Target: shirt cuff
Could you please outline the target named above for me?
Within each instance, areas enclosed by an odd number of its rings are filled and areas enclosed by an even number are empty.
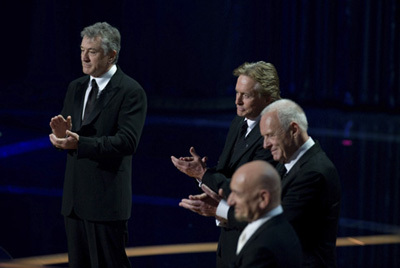
[[[228,218],[229,205],[227,204],[226,200],[222,199],[221,199],[219,203],[216,211],[216,215],[219,217],[227,220]]]

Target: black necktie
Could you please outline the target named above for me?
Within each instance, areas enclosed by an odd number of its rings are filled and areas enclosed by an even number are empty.
[[[247,120],[246,120],[242,122],[242,123],[237,134],[237,137],[230,157],[229,166],[232,167],[242,155],[243,152],[248,145],[246,143],[245,136],[247,132],[248,125],[247,124]]]
[[[87,120],[87,119],[89,115],[92,111],[94,107],[96,102],[99,89],[95,79],[93,79],[91,85],[92,87],[88,97],[85,110],[84,115],[83,121]]]
[[[246,135],[248,127],[247,120],[244,120],[244,122],[242,124],[240,132],[240,137],[238,138],[242,139],[245,139],[246,137]]]
[[[282,164],[278,172],[282,180],[286,175],[287,171],[287,170],[284,164]]]

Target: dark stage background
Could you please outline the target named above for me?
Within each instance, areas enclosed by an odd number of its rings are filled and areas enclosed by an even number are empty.
[[[222,149],[229,124],[235,113],[234,98],[235,78],[231,71],[244,62],[261,60],[275,64],[280,76],[282,96],[296,101],[304,107],[309,119],[311,136],[319,141],[338,169],[341,176],[343,196],[339,236],[352,236],[400,233],[400,173],[399,169],[400,155],[400,4],[397,0],[377,1],[310,1],[194,0],[92,1],[10,1],[1,4],[3,13],[2,50],[3,63],[0,84],[0,244],[13,258],[66,252],[63,219],[60,214],[61,194],[66,154],[53,150],[48,139],[50,118],[60,112],[68,82],[82,75],[80,60],[80,30],[98,21],[106,21],[120,30],[122,38],[119,66],[142,85],[147,92],[149,107],[145,129],[134,161],[132,218],[129,223],[130,235],[129,247],[185,243],[216,242],[219,234],[212,218],[204,218],[178,207],[179,199],[198,191],[194,182],[177,171],[170,162],[170,155],[186,156],[191,145],[202,155],[208,155],[210,165],[215,164]],[[400,246],[395,244],[338,248],[338,267],[398,267],[400,263]],[[189,254],[132,258],[132,264],[137,267],[214,267],[214,253]]]

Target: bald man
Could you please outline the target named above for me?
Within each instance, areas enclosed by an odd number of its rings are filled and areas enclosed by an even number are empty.
[[[283,210],[280,203],[281,197],[280,177],[274,167],[267,162],[260,160],[256,160],[243,165],[234,173],[230,184],[231,192],[228,198],[228,204],[234,207],[235,218],[240,221],[244,221],[249,223],[243,231],[240,236],[237,247],[237,256],[232,267],[238,267],[242,268],[249,267],[253,268],[270,267],[291,267],[289,268],[301,267],[302,259],[302,252],[299,240],[293,228],[283,216]]]

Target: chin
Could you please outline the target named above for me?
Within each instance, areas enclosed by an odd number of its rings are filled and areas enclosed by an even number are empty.
[[[243,215],[237,214],[235,214],[236,221],[237,220],[241,222],[247,222],[247,217]]]

